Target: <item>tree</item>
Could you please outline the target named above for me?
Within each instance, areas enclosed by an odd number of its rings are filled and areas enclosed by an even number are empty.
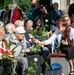
[[[16,0],[16,2],[21,10],[25,12],[27,14],[28,14],[31,4],[31,0]],[[11,5],[13,0],[0,0],[0,9],[4,9],[7,5]]]

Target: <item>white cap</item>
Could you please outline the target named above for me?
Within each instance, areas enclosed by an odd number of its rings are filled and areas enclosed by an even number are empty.
[[[21,33],[25,33],[26,32],[23,26],[18,26],[20,27],[15,28],[14,32]]]

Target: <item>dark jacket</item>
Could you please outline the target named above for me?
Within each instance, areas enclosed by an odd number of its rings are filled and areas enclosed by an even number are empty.
[[[58,19],[60,15],[63,15],[63,12],[60,10],[59,9],[60,14],[59,16],[55,10],[52,10],[49,14],[49,18],[50,24],[51,24],[55,25],[56,23],[57,18]]]

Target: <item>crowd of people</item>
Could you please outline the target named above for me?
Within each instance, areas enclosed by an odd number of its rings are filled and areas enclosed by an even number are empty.
[[[66,54],[66,59],[67,57],[70,67],[70,74],[68,75],[74,75],[74,12],[70,12],[71,9],[73,11],[70,6],[68,14],[70,15],[65,15],[62,11],[58,9],[58,3],[55,2],[53,5],[53,10],[49,12],[47,10],[42,4],[41,6],[37,0],[32,0],[32,5],[30,9],[29,13],[26,19],[24,20],[23,18],[21,19],[16,20],[14,23],[15,24],[11,23],[10,22],[10,21],[8,17],[9,17],[7,13],[7,15],[5,15],[7,11],[2,14],[3,16],[1,17],[0,26],[0,47],[2,47],[3,42],[4,42],[8,41],[7,42],[11,41],[13,42],[10,48],[12,48],[16,47],[15,50],[14,56],[16,57],[15,61],[14,62],[14,70],[16,74],[16,72],[17,63],[22,64],[20,65],[21,67],[21,74],[18,74],[17,72],[17,75],[26,75],[28,71],[28,66],[32,64],[30,62],[34,60],[34,58],[37,58],[38,59],[37,63],[38,69],[36,71],[36,75],[38,75],[42,72],[44,75],[46,65],[45,64],[47,58],[52,51],[49,50],[52,49],[52,44],[54,45],[55,42],[53,41],[57,40],[58,46],[59,46],[62,53]],[[35,37],[31,34],[29,34],[29,31],[32,30],[38,26],[40,26],[40,28],[44,28],[45,26],[45,19],[48,18],[48,27],[49,29],[47,30],[48,32],[46,36],[49,36],[50,32],[51,33],[53,34],[45,40],[42,41],[38,39],[34,38]],[[31,54],[31,55],[27,53],[30,53],[31,49],[31,48],[33,44],[39,44],[41,47],[41,52],[39,53]],[[73,4],[73,10],[74,8],[74,2]],[[4,21],[7,20],[7,23]],[[47,18],[48,13],[49,15]],[[11,73],[7,74],[10,75],[10,74]],[[50,27],[51,24],[51,29]]]

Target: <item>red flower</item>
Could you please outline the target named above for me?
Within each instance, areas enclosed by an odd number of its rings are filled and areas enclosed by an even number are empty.
[[[29,39],[29,42],[32,43],[34,41],[31,39]]]
[[[15,48],[9,49],[7,47],[7,42],[5,40],[3,43],[3,47],[0,47],[0,51],[2,54],[3,56],[5,53],[10,57],[14,57],[14,54],[13,56],[12,52],[14,49]]]
[[[39,25],[35,28],[40,29],[40,26]]]
[[[13,48],[10,50],[4,48],[0,48],[0,52],[3,54],[7,53],[9,55],[7,56],[14,57],[14,54],[13,56],[12,51],[15,49]]]

